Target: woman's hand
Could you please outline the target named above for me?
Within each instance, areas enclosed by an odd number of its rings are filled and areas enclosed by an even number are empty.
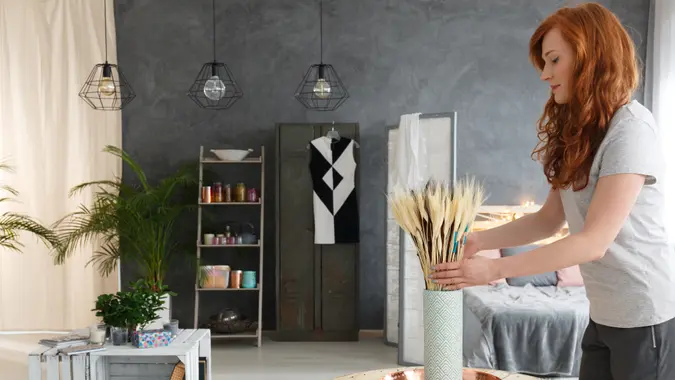
[[[480,239],[478,234],[474,232],[475,233],[470,233],[467,237],[463,252],[463,258],[467,259],[473,257],[477,253],[482,250],[481,245]]]
[[[480,256],[474,256],[468,259],[465,259],[459,262],[453,262],[438,264],[433,269],[434,271],[431,275],[433,282],[444,285],[447,290],[458,290],[467,287],[480,285],[484,285],[499,278],[499,272],[496,259],[492,259]]]

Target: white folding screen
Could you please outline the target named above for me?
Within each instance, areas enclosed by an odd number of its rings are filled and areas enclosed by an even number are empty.
[[[398,344],[398,362],[402,365],[420,365],[424,364],[423,351],[423,330],[422,297],[424,289],[424,279],[413,243],[409,237],[405,236],[397,226],[387,205],[387,230],[386,245],[387,249],[386,288],[386,307],[385,338],[388,343]],[[457,117],[455,112],[436,114],[420,114],[419,130],[426,137],[424,149],[417,152],[418,158],[426,163],[429,177],[438,180],[453,184],[456,179],[456,133]],[[397,157],[397,149],[404,145],[398,138],[407,138],[405,134],[400,134],[393,128],[388,131],[388,179],[387,192],[391,191],[392,178],[395,170],[394,165]]]
[[[387,204],[386,211],[386,300],[385,341],[388,344],[398,344],[399,318],[399,264],[400,248],[399,233],[400,229],[395,221],[390,207]],[[398,132],[398,128],[390,128],[387,130],[388,142],[388,156],[387,191],[388,195],[392,190],[392,174],[393,172],[396,143],[396,139]]]

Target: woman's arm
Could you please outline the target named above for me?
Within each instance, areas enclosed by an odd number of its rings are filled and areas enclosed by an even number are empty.
[[[495,279],[500,278],[524,276],[553,271],[602,258],[607,250],[618,234],[625,222],[633,207],[645,181],[645,176],[637,174],[617,174],[601,177],[598,181],[587,215],[582,232],[567,237],[543,247],[517,255],[494,260],[496,268]]]
[[[494,259],[477,257],[459,262],[440,263],[433,268],[434,272],[431,276],[436,283],[442,284],[453,290],[471,286],[486,284],[500,278],[507,278],[538,274],[557,270],[602,258],[618,234],[631,211],[645,181],[645,176],[637,174],[615,174],[601,177],[598,181],[585,221],[583,230],[579,233],[571,235],[548,245],[513,256]]]
[[[500,226],[494,228],[473,233],[473,236],[480,250],[497,249],[528,244],[544,239],[548,238],[559,232],[565,222],[565,216],[560,195],[558,190],[551,190],[544,204],[538,212],[526,215],[520,218]]]

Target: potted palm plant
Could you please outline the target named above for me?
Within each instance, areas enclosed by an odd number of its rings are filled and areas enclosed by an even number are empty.
[[[77,247],[92,241],[97,241],[102,245],[94,254],[88,264],[93,263],[101,275],[106,276],[116,269],[120,260],[136,263],[135,267],[140,271],[139,275],[151,285],[153,290],[163,294],[166,305],[165,311],[159,315],[161,319],[168,319],[170,295],[163,285],[169,265],[183,252],[183,248],[178,245],[173,235],[175,223],[184,212],[195,203],[180,197],[181,190],[197,184],[194,169],[188,166],[165,178],[154,185],[150,183],[140,165],[122,149],[112,146],[107,146],[104,151],[122,159],[134,177],[133,185],[122,182],[121,178],[111,181],[97,181],[80,184],[71,190],[71,195],[88,188],[96,189],[94,198],[90,206],[81,205],[78,210],[67,215],[55,223],[54,228],[59,238],[59,247],[54,258],[57,264],[64,262]]]
[[[47,247],[56,248],[59,240],[54,231],[48,228],[29,216],[19,213],[8,211],[0,214],[0,248],[5,248],[13,251],[20,252],[23,246],[19,238],[21,232],[28,232],[35,236],[44,243]],[[5,193],[0,199],[0,203],[14,201],[16,196],[20,193],[12,187],[5,184],[5,186],[0,186],[0,190]],[[13,168],[5,163],[0,163],[0,171],[13,172]]]

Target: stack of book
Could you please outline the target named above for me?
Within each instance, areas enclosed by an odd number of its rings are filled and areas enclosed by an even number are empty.
[[[87,336],[75,334],[69,334],[67,335],[62,335],[40,340],[39,344],[57,349],[59,353],[66,355],[74,355],[99,351],[106,349],[103,344],[89,344],[89,337]]]
[[[40,340],[39,344],[50,347],[58,349],[68,347],[75,345],[81,345],[89,343],[89,337],[81,335],[67,334],[69,335],[62,335]]]
[[[86,344],[84,345],[77,345],[59,349],[60,353],[68,356],[93,352],[105,350],[104,344]]]

